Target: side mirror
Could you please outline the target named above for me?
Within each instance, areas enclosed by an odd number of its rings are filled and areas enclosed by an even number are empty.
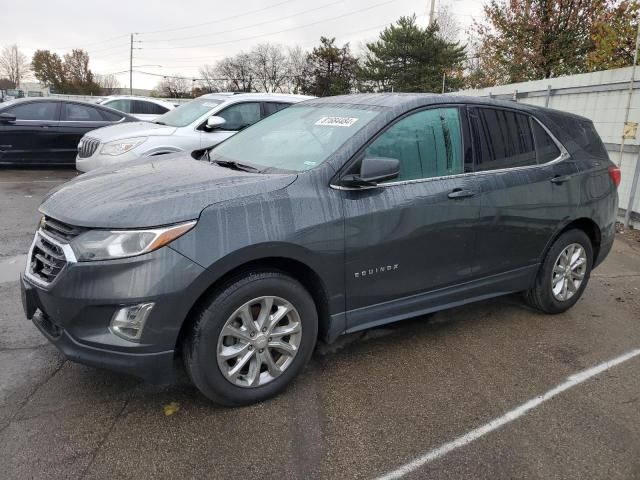
[[[0,113],[0,123],[12,123],[16,121],[16,116],[12,114],[8,113]]]
[[[343,177],[342,182],[345,186],[358,187],[374,187],[380,182],[397,178],[400,172],[400,167],[398,159],[383,157],[365,157],[361,162],[359,174],[353,174]]]
[[[207,131],[212,131],[220,128],[226,123],[225,119],[219,116],[212,116],[207,119],[205,127]]]

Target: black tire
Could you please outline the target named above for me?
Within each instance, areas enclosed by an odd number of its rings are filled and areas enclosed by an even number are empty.
[[[590,239],[584,231],[577,229],[572,229],[561,234],[555,241],[549,249],[540,267],[533,286],[526,294],[527,303],[531,306],[546,313],[552,314],[556,314],[564,312],[570,308],[578,301],[587,285],[590,275],[593,263],[593,247]],[[586,254],[586,269],[583,280],[576,292],[571,297],[564,301],[559,300],[554,296],[551,285],[554,266],[556,261],[565,248],[574,243],[576,243],[583,247]]]
[[[185,368],[194,385],[208,398],[216,403],[227,406],[237,406],[246,405],[262,401],[278,394],[300,373],[311,357],[317,339],[318,319],[316,306],[310,294],[299,282],[285,274],[275,271],[260,271],[233,278],[210,296],[197,314],[192,329],[186,337],[183,347],[183,355]],[[287,300],[298,312],[302,326],[302,336],[298,350],[291,363],[280,376],[261,386],[245,387],[235,385],[222,374],[217,359],[217,347],[220,334],[227,320],[239,307],[252,300],[262,296],[276,296]]]

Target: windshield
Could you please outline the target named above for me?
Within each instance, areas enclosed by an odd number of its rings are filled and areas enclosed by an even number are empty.
[[[300,172],[311,169],[321,164],[343,144],[380,113],[376,110],[359,108],[355,106],[301,106],[290,107],[274,114],[235,135],[211,150],[209,158],[213,161],[229,161],[247,164],[261,169],[272,168],[280,170]]]
[[[176,127],[183,127],[188,125],[195,121],[218,106],[223,101],[216,99],[196,99],[180,106],[162,115],[155,120],[156,123]]]

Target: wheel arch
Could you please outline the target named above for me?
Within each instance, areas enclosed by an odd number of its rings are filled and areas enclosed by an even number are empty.
[[[601,245],[602,235],[601,230],[594,220],[586,217],[582,217],[570,221],[560,228],[558,230],[553,236],[547,244],[540,260],[540,262],[544,261],[545,256],[551,247],[560,236],[567,231],[573,229],[578,229],[584,231],[590,239],[593,250],[593,256],[592,261],[595,262],[599,255]]]
[[[316,305],[318,316],[318,338],[325,338],[330,324],[328,292],[325,285],[319,274],[305,262],[290,257],[276,256],[268,256],[249,260],[230,269],[221,275],[202,292],[190,308],[182,324],[177,338],[175,347],[176,355],[180,354],[183,342],[197,316],[197,312],[207,302],[208,298],[227,283],[238,277],[253,271],[274,271],[281,272],[290,276],[301,283],[312,297]]]

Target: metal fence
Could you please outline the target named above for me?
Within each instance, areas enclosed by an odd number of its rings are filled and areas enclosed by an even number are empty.
[[[622,171],[622,179],[619,189],[621,218],[630,209],[630,220],[636,226],[640,226],[640,197],[638,177],[640,176],[640,142],[637,137],[623,140],[623,132],[627,110],[629,122],[640,122],[640,81],[634,81],[631,88],[632,67],[618,69],[491,87],[483,89],[455,92],[459,94],[489,97],[548,107],[581,115],[591,119],[604,142],[611,159],[619,165]]]

